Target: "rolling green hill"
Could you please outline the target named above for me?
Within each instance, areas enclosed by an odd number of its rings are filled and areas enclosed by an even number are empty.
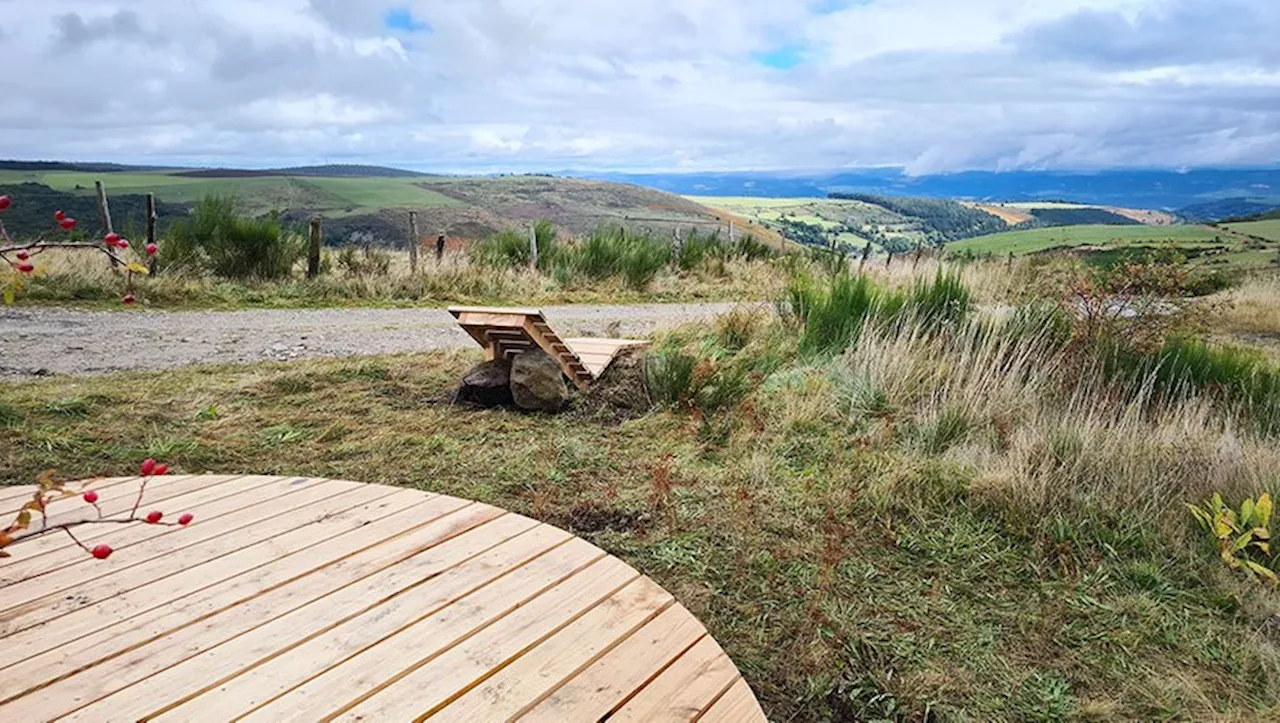
[[[1166,227],[1089,225],[1043,228],[1006,232],[959,241],[948,245],[951,251],[998,255],[1013,253],[1021,255],[1057,248],[1088,246],[1154,245],[1163,243],[1213,245],[1222,243],[1222,234],[1204,226],[1178,226]]]
[[[1225,228],[1231,231],[1275,242],[1280,242],[1280,219],[1224,224]]]

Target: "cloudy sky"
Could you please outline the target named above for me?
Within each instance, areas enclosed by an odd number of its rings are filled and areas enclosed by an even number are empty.
[[[1280,160],[1280,0],[409,0],[0,0],[0,157],[254,166],[332,162],[373,163],[449,171],[828,169],[893,164],[917,173],[971,169],[1271,165]]]

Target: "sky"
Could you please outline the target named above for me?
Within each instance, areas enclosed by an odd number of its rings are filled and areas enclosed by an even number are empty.
[[[1280,157],[1280,0],[408,0],[0,0],[0,157],[253,167],[323,163],[366,163],[451,172],[825,170],[894,165],[918,175],[964,170],[1148,168],[1274,165]]]

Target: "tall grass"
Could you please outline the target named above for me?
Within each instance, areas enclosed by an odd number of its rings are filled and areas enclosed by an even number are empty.
[[[595,230],[586,238],[574,244],[565,244],[559,248],[552,262],[553,273],[561,282],[597,281],[620,276],[630,288],[640,289],[646,287],[669,262],[671,257],[671,246],[662,240],[647,234],[628,233],[624,228],[602,228]]]
[[[505,229],[479,242],[474,249],[472,255],[475,260],[483,265],[499,268],[524,268],[530,266],[531,256],[531,249],[528,232],[511,229]],[[557,254],[557,236],[554,227],[549,221],[541,220],[534,225],[534,235],[539,257],[539,267],[547,268]]]

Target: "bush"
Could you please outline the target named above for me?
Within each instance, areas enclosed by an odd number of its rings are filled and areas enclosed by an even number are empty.
[[[294,266],[305,254],[305,243],[301,236],[283,229],[277,214],[261,219],[248,218],[237,215],[233,197],[208,196],[197,203],[191,216],[174,224],[167,242],[162,245],[162,261],[167,265],[197,269],[207,269],[219,276],[236,279],[254,278],[268,280],[289,277]]]
[[[577,245],[559,247],[552,261],[556,277],[566,284],[582,278],[594,281],[621,276],[631,288],[643,289],[671,259],[671,246],[664,241],[648,235],[627,234],[622,228],[599,228]]]

